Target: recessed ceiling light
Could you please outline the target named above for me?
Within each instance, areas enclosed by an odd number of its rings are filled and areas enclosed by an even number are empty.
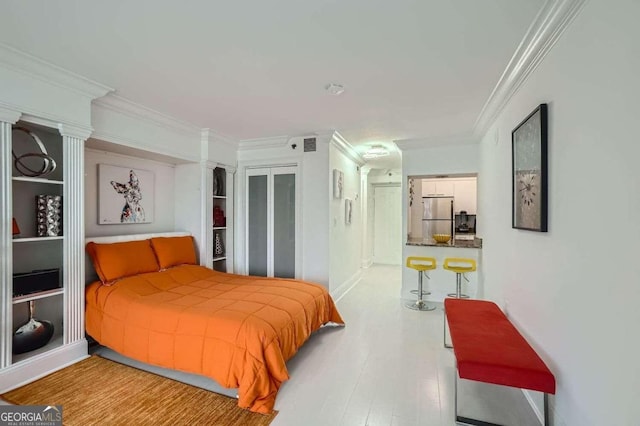
[[[371,159],[381,157],[388,156],[390,153],[388,149],[385,146],[381,145],[372,145],[372,146],[368,148],[366,152],[363,154],[363,158],[367,159]]]
[[[343,86],[339,84],[331,83],[324,87],[331,94],[335,96],[342,94],[345,90],[344,86]]]

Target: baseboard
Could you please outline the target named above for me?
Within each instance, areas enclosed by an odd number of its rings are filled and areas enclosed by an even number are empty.
[[[371,267],[373,263],[373,260],[370,258],[366,259],[363,259],[362,262],[362,268],[366,268],[364,269]]]
[[[338,302],[345,295],[354,287],[358,284],[362,277],[362,271],[360,268],[354,275],[334,290],[330,292],[331,295],[335,302]]]
[[[65,345],[44,353],[12,365],[0,371],[0,394],[20,387],[84,359],[88,357],[87,341],[83,339],[80,341]]]

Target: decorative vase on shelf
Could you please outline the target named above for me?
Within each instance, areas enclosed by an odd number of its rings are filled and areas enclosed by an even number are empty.
[[[54,326],[50,321],[34,319],[34,300],[28,302],[29,312],[29,321],[17,329],[13,336],[12,350],[14,354],[19,354],[35,350],[47,344],[52,338],[54,331]]]
[[[215,206],[213,210],[213,222],[215,227],[222,227],[226,226],[226,222],[224,214],[224,212],[221,207],[217,206]]]
[[[215,243],[214,252],[215,256],[223,256],[224,254],[224,248],[222,240],[220,233],[215,232]]]
[[[213,187],[214,195],[219,196],[225,196],[224,185],[224,173],[223,169],[216,168],[213,172]]]
[[[36,195],[36,221],[37,237],[43,237],[62,236],[62,196],[56,195]]]

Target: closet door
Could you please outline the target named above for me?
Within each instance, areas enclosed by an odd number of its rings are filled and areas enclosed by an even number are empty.
[[[274,167],[247,170],[247,200],[246,204],[247,208],[247,251],[246,255],[247,265],[246,269],[249,275],[289,278],[294,278],[296,274],[296,187],[297,171],[296,167]]]

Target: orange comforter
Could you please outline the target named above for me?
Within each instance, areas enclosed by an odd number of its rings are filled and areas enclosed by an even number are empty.
[[[256,412],[267,413],[272,412],[277,392],[283,381],[289,378],[285,362],[292,357],[313,332],[327,322],[344,323],[325,287],[301,281],[236,275],[217,272],[200,266],[184,265],[164,271],[124,278],[112,286],[105,286],[97,282],[86,287],[86,327],[88,334],[104,345],[124,355],[150,364],[209,376],[225,387],[238,388],[239,406]]]

